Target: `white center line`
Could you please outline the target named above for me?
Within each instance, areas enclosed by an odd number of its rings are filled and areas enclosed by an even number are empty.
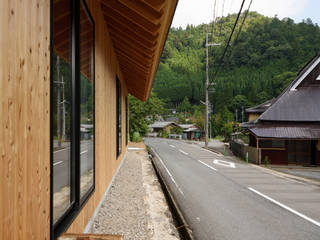
[[[169,145],[170,147],[175,148],[177,148],[173,145]]]
[[[86,150],[82,152],[79,154],[83,154],[88,152],[88,150]]]
[[[161,158],[160,157],[154,150],[155,149],[151,148],[154,153],[157,157],[165,169],[168,174],[170,178],[177,188],[182,195],[184,195],[184,193],[183,192],[174,179],[172,175],[168,169],[165,165]]]
[[[69,149],[69,147],[65,148],[62,148],[64,149],[58,150],[53,152],[54,154],[60,152],[65,151]]]
[[[184,152],[184,151],[179,149],[180,152],[186,155],[190,155],[188,153]]]
[[[320,227],[320,223],[314,220],[299,212],[277,201],[254,189],[250,187],[248,187],[249,190],[261,196],[266,199],[283,208],[289,211],[294,214],[295,214],[304,219]]]
[[[197,161],[209,168],[215,171],[216,171],[218,170],[209,165],[205,163],[200,160]]]
[[[55,166],[62,163],[64,161],[59,161],[55,163],[52,165]]]

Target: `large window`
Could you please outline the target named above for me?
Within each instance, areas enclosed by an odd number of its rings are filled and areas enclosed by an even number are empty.
[[[116,127],[117,125],[116,132],[116,141],[117,157],[121,154],[122,148],[122,104],[121,97],[122,99],[121,90],[121,86],[118,77],[116,77]]]
[[[51,133],[53,149],[53,166],[52,170],[53,176],[53,223],[56,223],[70,207],[74,199],[72,195],[71,182],[71,104],[71,33],[71,2],[68,0],[60,2],[58,11],[54,11],[54,23],[53,48],[51,66],[52,75],[51,82],[53,93],[51,105],[51,111],[53,118],[52,126],[53,132]],[[63,17],[59,17],[59,12],[66,15]],[[55,0],[55,6],[57,5]]]
[[[94,57],[93,46],[93,34],[94,28],[89,16],[86,11],[85,7],[82,3],[80,6],[80,39],[79,38],[80,44],[79,48],[80,54],[80,167],[81,175],[80,194],[82,198],[94,184],[93,170],[94,162],[94,96],[93,61]]]
[[[85,1],[71,0],[52,0],[52,19],[51,60],[51,154],[52,181],[51,186],[52,197],[51,198],[52,210],[51,217],[53,234],[55,239],[66,228],[94,189],[94,148],[95,124],[94,117],[95,116],[94,105],[94,25],[93,21],[88,11]]]

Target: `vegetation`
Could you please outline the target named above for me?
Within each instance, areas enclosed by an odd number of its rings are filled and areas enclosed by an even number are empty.
[[[157,120],[158,116],[165,114],[166,110],[165,109],[165,102],[158,98],[156,93],[152,91],[149,98],[146,102],[143,102],[134,97],[129,94],[129,106],[130,112],[129,117],[130,135],[130,139],[133,140],[134,133],[144,136],[148,131],[148,125],[156,120]]]
[[[212,137],[220,135],[226,136],[233,131],[237,113],[238,122],[242,121],[242,109],[258,104],[277,96],[294,78],[300,69],[317,53],[320,40],[320,28],[309,19],[297,24],[292,19],[286,18],[281,20],[276,17],[272,18],[266,17],[254,12],[250,12],[242,29],[242,33],[236,42],[232,41],[232,51],[227,52],[227,56],[221,66],[219,60],[225,47],[226,40],[229,36],[236,17],[235,14],[218,19],[215,27],[213,36],[210,42],[221,43],[221,46],[210,47],[209,56],[209,80],[215,83],[215,92],[209,96],[212,104],[211,127]],[[205,65],[206,61],[205,50],[205,39],[208,29],[213,29],[213,24],[196,26],[188,25],[186,29],[178,28],[171,28],[161,59],[154,85],[154,92],[167,104],[167,108],[173,108],[177,109],[180,123],[195,122],[200,128],[204,127],[204,106],[199,102],[204,99]]]

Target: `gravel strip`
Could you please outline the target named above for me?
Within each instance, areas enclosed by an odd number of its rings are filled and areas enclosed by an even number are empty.
[[[143,240],[147,239],[158,240],[174,240],[178,239],[178,234],[172,223],[172,218],[162,191],[147,154],[145,150],[139,151],[128,151],[126,158],[107,195],[103,202],[90,231],[91,233],[104,234],[120,234],[124,236],[124,240]]]

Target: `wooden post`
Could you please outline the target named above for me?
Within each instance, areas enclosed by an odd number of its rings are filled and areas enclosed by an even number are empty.
[[[260,166],[261,162],[259,151],[259,140],[260,139],[256,138],[256,142],[257,154],[257,162]]]

